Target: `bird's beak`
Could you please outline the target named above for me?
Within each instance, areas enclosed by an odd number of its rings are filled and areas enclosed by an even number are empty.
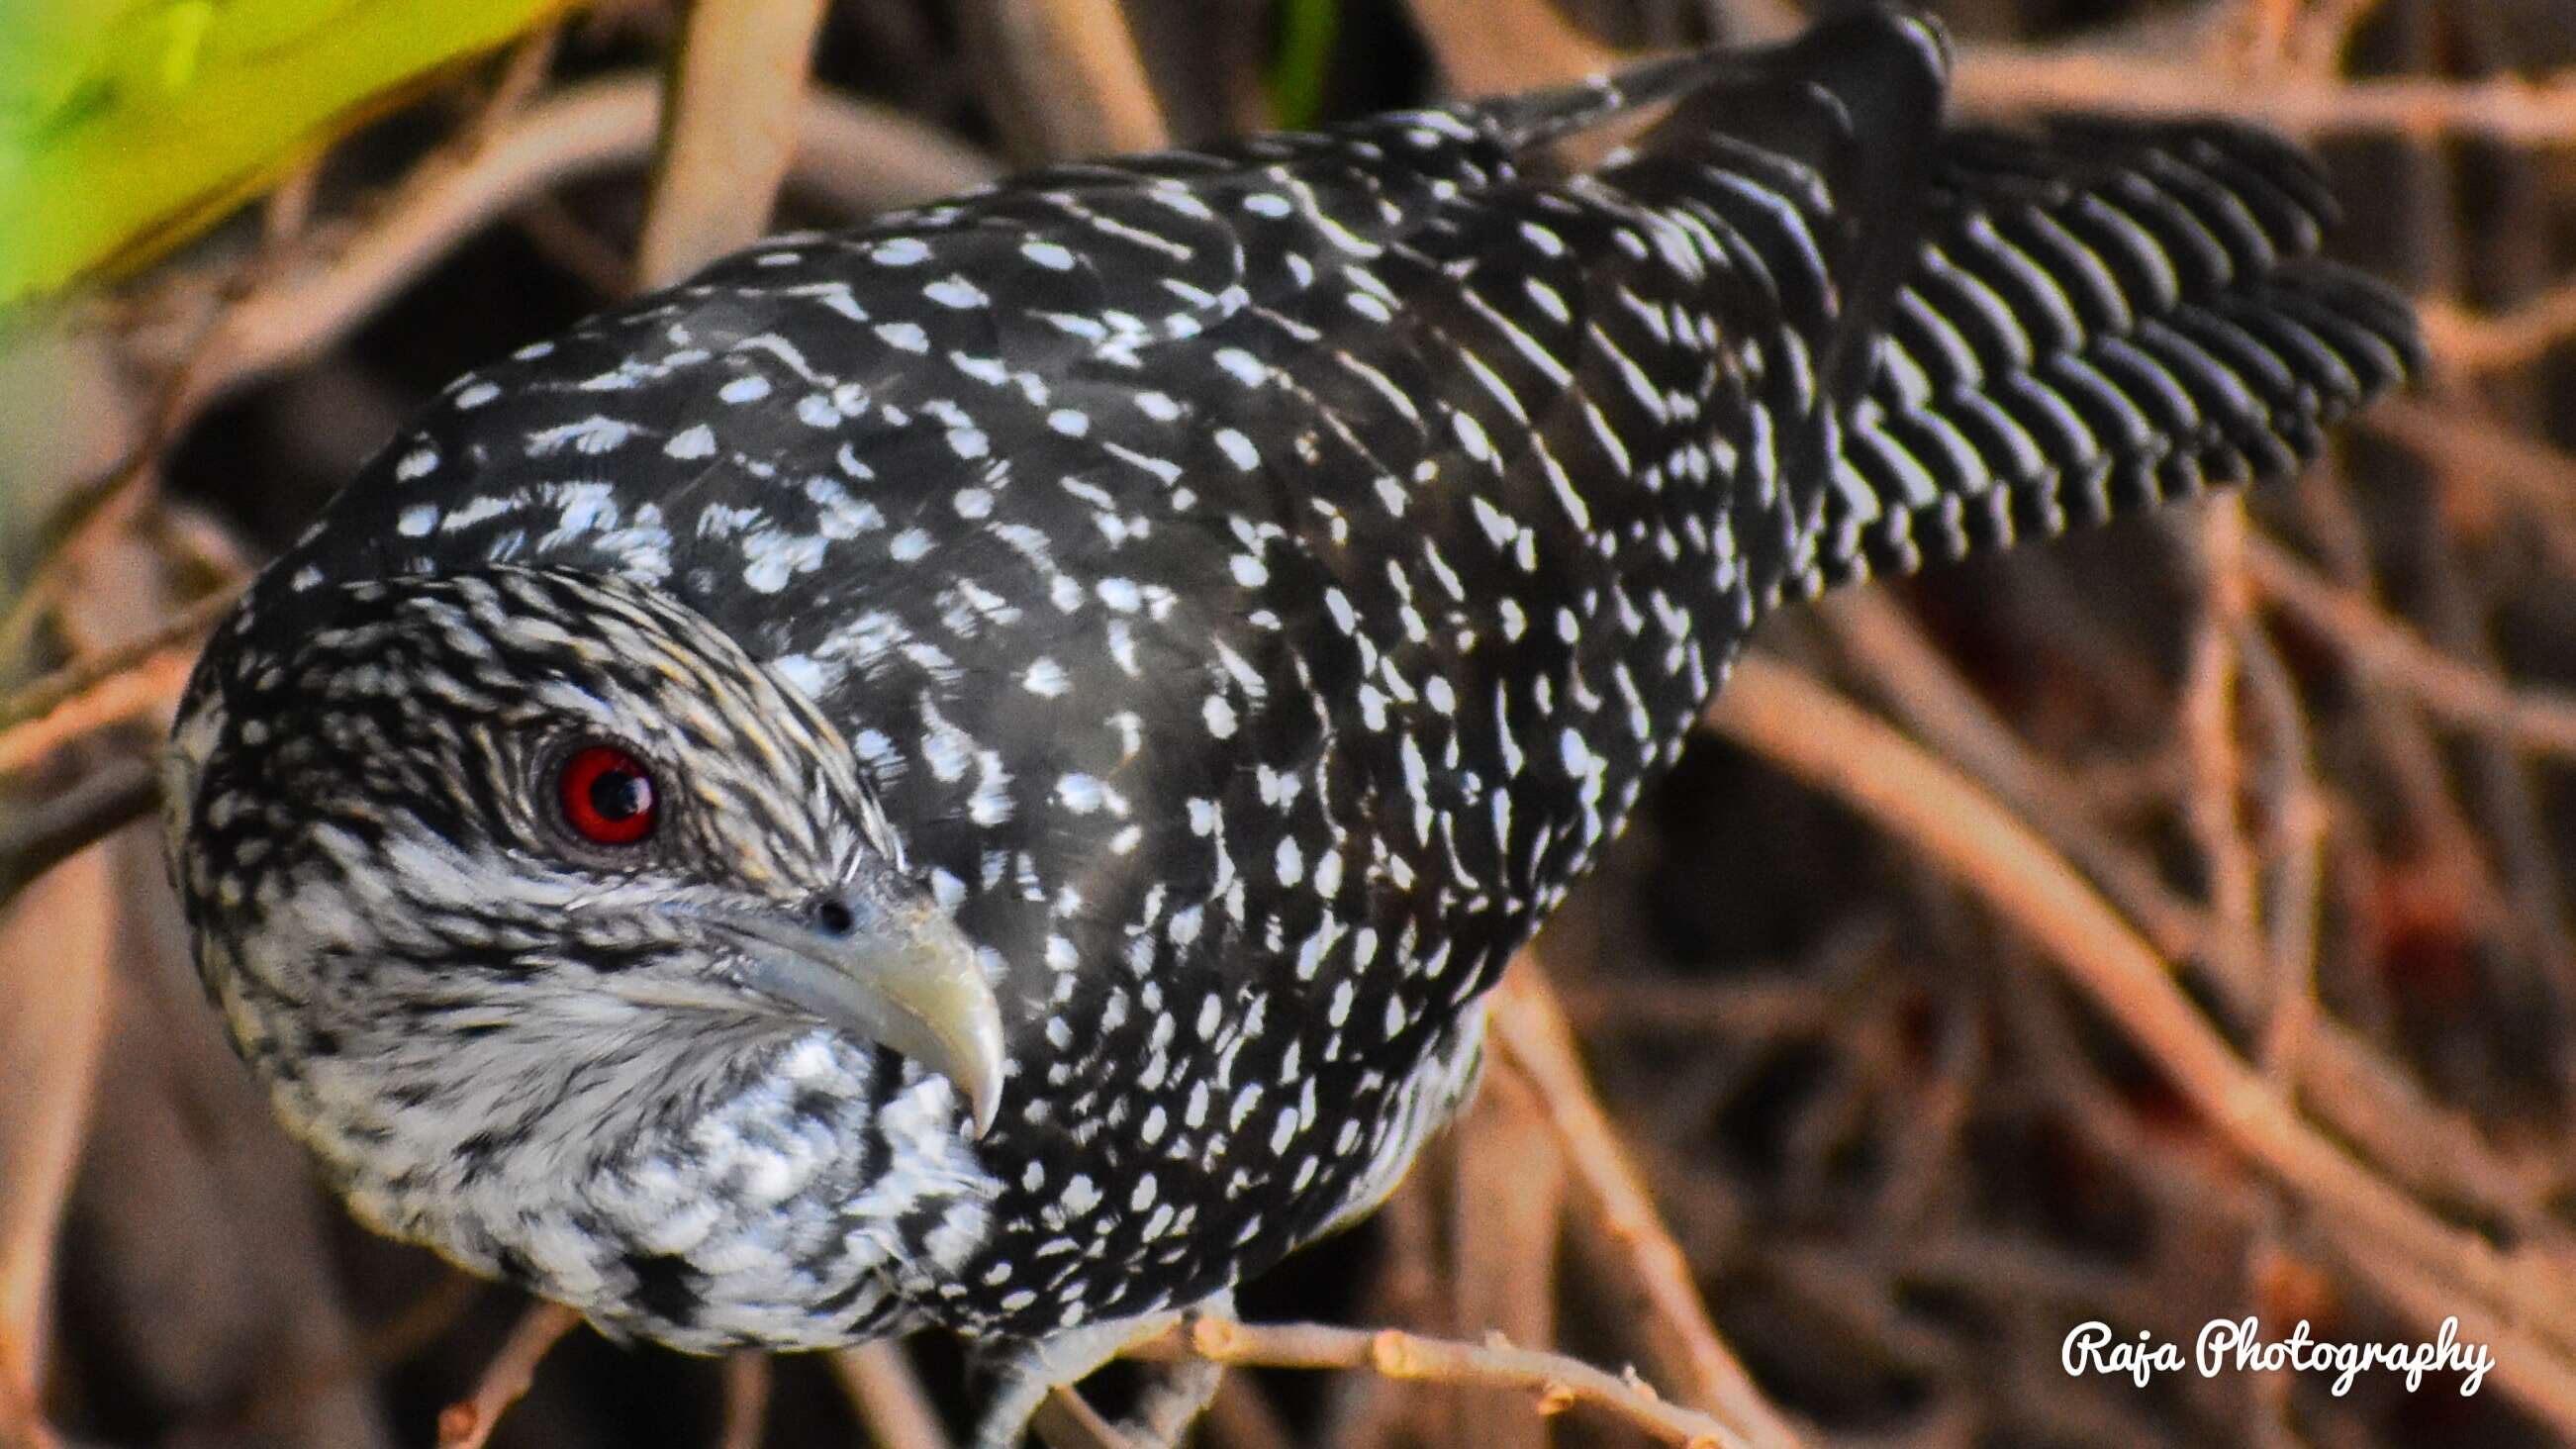
[[[1004,1053],[1001,1013],[971,944],[945,912],[925,902],[894,910],[856,931],[835,935],[787,918],[740,916],[723,922],[747,945],[745,983],[759,993],[856,1038],[888,1047],[950,1080],[969,1106],[975,1136],[981,1137],[994,1120],[1002,1090]]]

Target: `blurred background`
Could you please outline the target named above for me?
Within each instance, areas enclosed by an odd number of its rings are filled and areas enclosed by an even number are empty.
[[[1949,0],[1964,113],[2220,111],[2283,128],[2320,151],[2352,211],[2336,248],[2421,299],[2436,369],[2297,484],[1845,596],[1780,618],[1700,739],[1516,977],[1484,1098],[1379,1216],[1248,1288],[1244,1317],[1508,1341],[1619,1368],[1756,1439],[1891,1445],[2516,1445],[2576,1440],[2576,283],[2576,8],[2568,0]],[[736,241],[783,175],[777,226],[841,224],[1047,157],[1125,150],[1583,75],[1629,52],[1780,37],[1804,22],[1784,0],[605,0],[28,0],[0,15],[0,995],[0,1445],[426,1446],[528,1309],[524,1298],[357,1231],[316,1187],[224,1045],[195,981],[160,864],[148,762],[211,612],[442,382]],[[728,1366],[582,1333],[557,1348],[490,1442],[518,1446],[942,1446],[970,1408],[951,1341]],[[1651,1443],[1632,1418],[1488,1382],[1406,1383],[1360,1357],[1346,1369],[1237,1372],[1198,1442],[1228,1449]],[[2485,1382],[2308,1372],[2069,1377],[2060,1346],[2084,1321],[2189,1347],[2206,1322],[2250,1316],[2327,1341],[2424,1342],[2449,1318],[2497,1359]]]

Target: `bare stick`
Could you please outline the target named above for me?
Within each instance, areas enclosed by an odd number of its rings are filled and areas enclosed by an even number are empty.
[[[440,1412],[437,1425],[437,1449],[482,1449],[503,1413],[529,1390],[538,1363],[581,1320],[577,1310],[552,1302],[533,1303],[485,1370],[468,1398],[452,1403]]]
[[[1648,1340],[1668,1375],[1681,1379],[1686,1399],[1734,1423],[1738,1437],[1749,1444],[1794,1444],[1799,1437],[1762,1394],[1717,1334],[1684,1255],[1664,1225],[1586,1080],[1561,1011],[1529,952],[1524,951],[1493,998],[1490,1021],[1495,1040],[1533,1084],[1566,1149],[1576,1179],[1583,1187],[1599,1226],[1647,1307]]]
[[[2223,928],[2250,939],[2255,929],[2260,870],[2239,822],[2243,766],[2236,744],[2237,626],[2251,608],[2241,568],[2245,522],[2241,498],[2229,497],[2207,509],[2199,521],[2204,580],[2202,606],[2194,632],[2181,712],[2181,731],[2191,770],[2190,787],[2184,792],[2182,816],[2207,866],[2212,910]],[[2234,952],[2212,957],[2219,970],[2248,970],[2252,964]],[[2233,983],[2238,996],[2252,997],[2260,984],[2250,979]]]
[[[2576,753],[2576,695],[2557,690],[2517,689],[2490,673],[2443,652],[2357,595],[2323,580],[2285,552],[2256,536],[2247,540],[2245,556],[2249,574],[2266,597],[2324,634],[2358,670],[2382,683],[2402,688],[2436,715],[2464,728],[2497,730],[2529,748],[2562,755]]]
[[[1545,0],[1411,0],[1415,20],[1431,44],[1447,88],[1454,93],[1477,96],[1555,81],[1567,81],[1613,69],[1622,57],[1577,29]]]
[[[1034,157],[1088,156],[1153,150],[1167,144],[1168,132],[1159,102],[1148,82],[1126,20],[1116,0],[970,0],[958,9],[974,49],[985,61],[976,69],[990,81],[986,93],[1008,129],[1022,137],[1021,149]]]
[[[691,0],[682,38],[671,57],[669,93],[656,172],[638,249],[637,278],[648,289],[676,281],[717,257],[761,236],[795,149],[814,40],[823,12],[822,0]]]
[[[228,587],[190,605],[138,639],[94,657],[76,660],[0,702],[0,729],[45,715],[72,698],[118,673],[145,666],[154,655],[184,644],[193,652],[194,643],[230,605],[237,591]]]
[[[124,756],[103,765],[79,783],[30,808],[14,812],[0,832],[0,901],[5,901],[66,858],[118,828],[148,814],[159,802],[159,781],[149,762]]]
[[[1532,1411],[1548,1417],[1581,1404],[1601,1410],[1667,1444],[1693,1449],[1729,1449],[1752,1442],[1737,1430],[1705,1414],[1667,1402],[1634,1377],[1618,1377],[1563,1355],[1516,1347],[1498,1339],[1477,1345],[1387,1330],[1374,1331],[1319,1325],[1248,1325],[1200,1316],[1189,1323],[1127,1347],[1125,1357],[1164,1363],[1196,1358],[1230,1366],[1323,1370],[1367,1370],[1389,1379],[1533,1394]]]
[[[1959,54],[1956,94],[1969,112],[2088,111],[2134,115],[2209,114],[2255,120],[2297,136],[2363,132],[2392,133],[2423,139],[2464,135],[2527,145],[2576,144],[2576,80],[2533,83],[2509,76],[2470,82],[2427,80],[2306,80],[2284,74],[2252,87],[2221,69],[2142,60],[2090,51],[1967,46]]]
[[[739,1351],[727,1357],[724,1367],[722,1404],[723,1410],[718,1449],[758,1449],[765,1431],[771,1388],[771,1359],[759,1351]]]
[[[834,1351],[827,1356],[828,1364],[878,1449],[950,1449],[950,1440],[899,1343],[879,1341]]]
[[[1497,1332],[1516,1342],[1545,1348],[1556,1343],[1557,1249],[1563,1235],[1569,1172],[1553,1125],[1527,1078],[1514,1071],[1491,1072],[1472,1106],[1452,1128],[1453,1189],[1450,1195],[1452,1327],[1462,1332]],[[1458,1439],[1488,1449],[1545,1449],[1549,1437],[1544,1423],[1489,1395],[1461,1394],[1453,1410]]]
[[[477,150],[418,168],[378,217],[329,253],[252,294],[222,314],[209,356],[190,381],[183,413],[190,415],[229,388],[312,356],[345,334],[463,238],[566,179],[639,162],[653,145],[659,112],[659,79],[646,74],[592,82],[560,91],[519,113]],[[814,94],[799,111],[799,151],[792,179],[818,187],[829,201],[858,208],[892,204],[968,187],[993,175],[995,163],[942,134],[884,108],[837,96]]]
[[[52,1310],[56,1237],[85,1132],[108,1006],[116,885],[103,852],[91,852],[12,903],[0,920],[0,1059],[9,1063],[9,1110],[0,1114],[0,1444],[32,1436],[41,1418],[37,1394],[44,1374],[47,1320]]]
[[[1061,1384],[1047,1394],[1032,1419],[1032,1427],[1051,1449],[1138,1449],[1118,1428],[1092,1408],[1074,1387]]]
[[[2468,372],[2491,372],[2529,364],[2548,351],[2576,337],[2576,280],[2569,280],[2500,314],[2476,315],[2445,301],[2428,301],[2418,305],[2427,345],[2445,363]]]
[[[22,770],[66,743],[174,705],[186,681],[197,650],[193,645],[165,648],[148,655],[122,671],[108,675],[41,716],[0,731],[0,776]]]
[[[2227,1139],[2315,1210],[2454,1284],[2457,1291],[2556,1340],[2557,1353],[2499,1367],[2499,1377],[2527,1405],[2576,1433],[2576,1368],[2566,1354],[2576,1339],[2563,1288],[2534,1262],[2514,1263],[2481,1238],[2448,1227],[2319,1135],[2219,1037],[2149,949],[2053,851],[1976,786],[1819,685],[1758,656],[1745,659],[1708,719],[1718,730],[1856,808],[1976,889],[1989,905],[2042,942],[2067,977],[2156,1061],[2173,1086]]]

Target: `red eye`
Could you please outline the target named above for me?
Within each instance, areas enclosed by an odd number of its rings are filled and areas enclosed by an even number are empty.
[[[627,752],[609,745],[592,745],[578,749],[565,759],[559,778],[559,800],[565,820],[581,837],[600,845],[622,846],[639,842],[652,832],[659,812],[653,782],[645,767]]]

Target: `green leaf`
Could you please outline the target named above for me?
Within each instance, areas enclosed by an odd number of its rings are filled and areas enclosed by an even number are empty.
[[[565,0],[0,0],[0,305],[14,302],[100,269],[137,264],[204,228],[298,158],[387,105],[435,69],[501,44],[561,8]]]
[[[1278,49],[1266,80],[1273,123],[1286,128],[1309,128],[1319,121],[1325,98],[1325,87],[1339,19],[1339,0],[1281,0],[1278,12]]]

